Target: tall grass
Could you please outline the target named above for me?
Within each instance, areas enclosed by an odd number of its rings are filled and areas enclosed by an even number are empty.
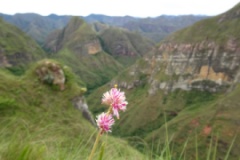
[[[91,149],[96,133],[95,129],[91,127],[89,122],[85,121],[81,116],[81,114],[76,114],[78,117],[73,116],[76,111],[72,110],[65,113],[50,111],[53,113],[42,113],[38,115],[35,113],[29,116],[23,113],[8,117],[1,117],[0,122],[0,160],[64,160],[87,159]],[[132,148],[124,141],[120,139],[111,137],[109,136],[103,136],[101,142],[105,142],[104,153],[100,148],[97,152],[95,159],[96,159],[100,153],[103,159],[124,159],[128,156],[128,159],[144,159],[142,154]]]
[[[78,115],[74,109],[63,112],[58,112],[51,109],[43,113],[39,114],[33,111],[24,113],[16,113],[13,115],[1,116],[0,121],[0,159],[3,160],[73,160],[81,159],[85,160],[89,156],[91,148],[97,132],[94,128],[87,124],[89,123],[82,118],[80,113]],[[127,160],[188,160],[186,154],[189,154],[188,149],[189,140],[185,141],[182,146],[182,149],[180,153],[176,153],[177,151],[172,143],[172,139],[166,128],[167,138],[163,146],[161,142],[159,142],[157,147],[161,154],[156,154],[155,150],[153,150],[152,143],[150,146],[142,140],[142,144],[145,145],[142,154],[130,147],[128,143],[118,138],[115,138],[110,135],[103,136],[96,152],[94,159],[98,160]],[[218,144],[218,139],[211,139],[206,153],[204,158],[198,154],[198,139],[196,135],[195,142],[195,157],[191,158],[195,160],[199,159],[210,160],[217,160]],[[226,160],[231,159],[230,152],[235,141],[235,137],[232,141],[227,153],[223,158]]]
[[[31,73],[26,77],[17,79],[14,77],[0,71],[0,156],[0,160],[84,160],[88,157],[97,133],[96,129],[88,122],[84,119],[81,113],[74,108],[71,103],[71,98],[81,94],[80,87],[69,79],[66,85],[67,89],[61,92],[57,90],[39,83]],[[108,135],[102,137],[94,158],[94,160],[162,160],[188,160],[190,138],[183,143],[179,152],[172,140],[173,139],[168,130],[168,126],[166,123],[165,128],[165,133],[159,133],[166,137],[164,142],[158,141],[156,148],[153,144],[148,145],[144,139],[140,140],[142,148],[141,153],[137,150],[132,148],[127,141]],[[204,160],[217,160],[218,150],[218,136],[214,137],[210,141]],[[194,151],[191,150],[195,156],[190,159],[203,159],[198,149],[200,141],[196,137]],[[232,160],[231,151],[236,138],[234,138],[226,154],[222,157],[225,160]],[[101,147],[104,141],[104,147]]]
[[[161,142],[161,140],[159,139],[156,147],[153,147],[155,142],[152,142],[152,144],[147,143],[142,139],[141,139],[137,142],[136,140],[136,143],[139,143],[145,147],[141,147],[141,152],[146,156],[144,160],[190,160],[188,159],[195,160],[220,160],[218,159],[227,160],[234,160],[237,158],[239,159],[240,157],[237,157],[231,154],[231,152],[236,141],[237,136],[234,136],[228,147],[227,146],[225,155],[222,155],[222,157],[219,157],[219,153],[221,149],[219,145],[220,141],[219,134],[217,133],[212,133],[209,143],[206,147],[204,151],[200,149],[202,141],[203,140],[198,137],[199,136],[197,132],[195,132],[195,136],[194,138],[190,137],[187,137],[185,142],[181,145],[180,150],[175,147],[176,144],[174,143],[173,139],[174,135],[170,135],[168,131],[168,126],[166,122],[165,127],[166,129],[165,142]],[[192,148],[192,143],[194,143],[194,148]],[[137,144],[135,145],[138,146]]]

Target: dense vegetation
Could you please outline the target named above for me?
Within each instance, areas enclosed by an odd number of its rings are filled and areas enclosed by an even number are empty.
[[[72,100],[74,97],[83,95],[83,89],[75,82],[75,77],[69,68],[63,67],[67,79],[66,86],[64,91],[60,91],[58,87],[53,85],[49,85],[41,83],[34,70],[43,62],[39,62],[38,65],[32,66],[24,76],[16,77],[4,70],[0,70],[0,134],[1,138],[0,143],[0,159],[13,160],[20,159],[18,160],[47,159],[86,159],[90,152],[94,139],[97,130],[87,121],[83,117],[80,111],[73,107]],[[145,159],[141,154],[129,147],[125,141],[109,136],[104,136],[102,140],[105,144],[105,150],[103,159],[125,159],[122,157],[129,157],[129,159]],[[99,153],[95,155],[98,157]]]
[[[135,160],[148,159],[165,160],[199,159],[208,160],[227,159],[232,160],[239,159],[240,139],[239,134],[239,99],[240,89],[238,77],[234,79],[237,68],[233,72],[229,73],[231,80],[219,90],[212,91],[207,89],[221,86],[214,81],[206,79],[193,82],[196,87],[189,90],[184,90],[171,88],[180,78],[196,76],[189,73],[184,75],[172,73],[167,75],[166,68],[170,62],[164,57],[158,57],[159,48],[164,42],[175,43],[197,43],[208,40],[217,42],[222,47],[220,51],[224,50],[225,45],[238,46],[240,34],[238,27],[239,22],[239,4],[231,10],[221,15],[198,22],[192,26],[179,31],[171,35],[153,49],[154,43],[138,34],[158,33],[157,38],[162,38],[160,34],[174,30],[185,25],[181,22],[174,27],[170,21],[176,17],[165,16],[154,19],[149,18],[141,20],[130,17],[120,17],[117,25],[138,31],[134,33],[126,30],[108,26],[103,22],[113,23],[114,19],[104,16],[89,15],[91,22],[100,21],[101,25],[92,26],[78,17],[59,17],[55,15],[47,16],[48,20],[38,15],[14,15],[23,20],[19,20],[21,26],[28,28],[25,32],[33,36],[38,42],[44,46],[46,53],[30,38],[17,28],[0,19],[0,136],[0,159],[8,160],[45,159],[84,159],[88,157],[96,136],[97,130],[95,126],[87,121],[85,116],[76,107],[73,100],[77,97],[86,98],[90,109],[95,116],[108,109],[101,104],[102,94],[111,88],[116,83],[126,95],[128,103],[126,112],[122,113],[119,120],[113,125],[113,134],[103,135],[94,158],[98,159],[117,160],[129,159]],[[64,75],[64,87],[55,84],[52,71],[56,72],[62,70],[57,74]],[[186,24],[190,24],[197,19],[191,16],[186,19]],[[155,20],[166,22],[166,26],[159,26]],[[7,19],[13,23],[14,17],[3,15]],[[51,19],[55,20],[50,28],[47,24]],[[45,56],[53,60],[36,61],[44,58]],[[54,28],[62,28],[48,35]],[[32,28],[27,25],[35,19]],[[48,34],[47,41],[43,44],[43,40]],[[42,21],[37,21],[38,17]],[[169,81],[169,86],[165,85]],[[198,85],[206,86],[202,88]]]
[[[45,55],[44,51],[37,45],[37,43],[28,36],[26,34],[16,27],[11,25],[0,18],[0,66],[6,67],[11,71],[18,75],[23,74],[29,63],[34,62],[44,57]]]
[[[186,159],[223,159],[227,154],[231,155],[229,159],[239,159],[238,153],[240,140],[238,136],[240,131],[239,128],[239,118],[235,115],[239,113],[239,100],[237,96],[239,93],[238,75],[239,71],[239,66],[231,70],[229,66],[224,66],[224,72],[233,78],[226,82],[226,86],[222,85],[218,92],[211,91],[211,88],[217,88],[219,84],[207,77],[198,79],[199,69],[202,65],[206,65],[202,57],[206,59],[214,51],[207,48],[212,44],[206,42],[215,42],[220,49],[215,54],[219,55],[216,59],[212,59],[212,61],[220,59],[220,54],[225,53],[226,58],[224,62],[226,63],[230,56],[238,58],[239,46],[239,28],[236,27],[239,22],[239,4],[232,9],[224,14],[195,23],[194,25],[179,31],[168,37],[146,56],[138,61],[132,66],[123,71],[109,83],[95,90],[88,98],[89,105],[94,114],[96,114],[104,110],[95,99],[99,98],[99,94],[111,86],[116,83],[125,91],[129,101],[128,111],[124,113],[114,127],[117,132],[112,133],[117,136],[121,136],[128,140],[130,144],[144,152],[147,143],[150,147],[153,154],[161,155],[163,150],[162,146],[166,146],[166,140],[169,140],[170,146],[172,150],[171,157],[177,160],[183,153]],[[174,84],[180,84],[177,82],[185,82],[193,87],[184,90],[174,88]],[[205,45],[198,46],[197,49],[188,46],[203,42],[206,41]],[[178,67],[182,65],[189,71],[181,70],[177,75]],[[195,61],[198,66],[193,71],[190,64]],[[215,151],[209,151],[209,147],[215,145]],[[195,58],[192,54],[198,55]],[[209,158],[209,154],[214,157]],[[202,88],[197,85],[205,86]],[[166,49],[160,50],[161,47]],[[179,44],[179,48],[175,47]],[[187,149],[183,152],[183,148]],[[220,67],[220,64],[215,65]],[[230,152],[231,145],[233,146]]]
[[[238,37],[240,37],[239,26],[238,28],[240,22],[239,19],[239,7],[240,3],[233,8],[227,12],[219,15],[215,17],[210,18],[197,22],[192,26],[176,32],[168,37],[165,41],[171,41],[179,43],[182,42],[192,42],[194,43],[202,41],[213,41],[218,43],[219,44],[224,44],[230,38],[234,41],[238,42],[237,41]]]
[[[196,90],[188,91],[177,90],[167,94],[163,91],[159,91],[153,95],[148,94],[149,87],[146,83],[136,88],[129,90],[122,88],[123,91],[125,91],[129,101],[128,110],[121,115],[120,119],[113,128],[115,136],[119,136],[128,140],[131,145],[142,151],[146,151],[146,147],[154,154],[161,154],[165,145],[166,148],[166,139],[169,139],[170,146],[174,148],[172,151],[172,157],[179,157],[185,145],[185,158],[188,159],[196,157],[196,147],[198,150],[200,159],[207,159],[207,153],[209,150],[210,143],[212,140],[215,144],[219,143],[217,149],[217,153],[216,157],[224,157],[231,145],[235,135],[239,134],[239,130],[234,128],[238,128],[238,118],[233,115],[239,114],[238,105],[238,101],[239,87],[235,89],[232,93],[226,96],[225,95]],[[99,94],[111,86],[105,85],[97,90],[88,97],[88,101],[92,111],[96,114],[101,112],[107,108],[99,107],[101,103],[96,100],[100,98]],[[239,157],[238,152],[240,138],[238,136],[235,140],[233,149],[230,151],[232,159]],[[166,126],[167,125],[168,132],[166,136]],[[213,154],[213,149],[210,153]],[[147,147],[151,146],[150,149]]]

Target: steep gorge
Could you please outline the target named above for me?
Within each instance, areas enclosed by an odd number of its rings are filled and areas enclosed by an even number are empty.
[[[108,84],[100,88],[88,97],[90,108],[95,114],[104,109],[94,100],[101,91],[114,85],[118,84],[121,89],[125,91],[128,98],[129,104],[128,110],[124,113],[114,129],[118,131],[114,134],[127,137],[130,143],[139,149],[143,149],[144,147],[136,136],[146,140],[160,155],[159,144],[164,144],[167,137],[171,137],[171,142],[176,148],[176,155],[181,152],[181,148],[184,142],[189,140],[188,151],[188,158],[194,157],[195,143],[195,136],[201,143],[197,145],[201,154],[201,159],[205,159],[204,154],[209,144],[209,139],[216,139],[216,132],[219,136],[218,157],[223,157],[230,145],[235,135],[240,134],[239,121],[237,114],[240,114],[239,101],[237,97],[239,92],[240,72],[239,64],[240,58],[240,31],[238,25],[240,22],[240,5],[238,4],[231,10],[218,16],[200,21],[189,27],[179,31],[171,35],[165,39],[145,56],[132,66],[121,73]],[[239,157],[238,151],[240,139],[236,138],[231,155],[233,159]],[[166,129],[165,122],[167,122],[168,127],[168,136],[165,135]]]

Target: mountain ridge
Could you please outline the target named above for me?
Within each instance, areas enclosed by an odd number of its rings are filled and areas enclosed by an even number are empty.
[[[28,36],[22,31],[16,27],[6,22],[0,18],[0,30],[1,28],[0,35],[0,66],[3,67],[8,68],[13,71],[16,71],[17,74],[21,74],[20,72],[27,68],[25,67],[32,62],[36,61],[46,56],[45,52],[40,48],[37,43]]]
[[[72,72],[70,68],[54,60],[46,59],[36,63],[27,70],[25,74],[20,77],[15,76],[0,67],[0,116],[1,114],[0,123],[0,134],[1,138],[0,143],[0,158],[3,159],[13,160],[19,158],[40,160],[47,159],[87,159],[95,140],[97,129],[86,120],[84,115],[73,103],[78,98],[84,99],[84,93],[86,90],[83,85],[79,86],[75,80],[75,76]],[[130,157],[144,160],[145,156],[132,148],[123,140],[109,136],[102,135],[100,143],[104,141],[106,150],[102,157],[109,160],[113,158],[119,160],[123,157]],[[61,69],[61,75],[66,78],[64,91],[60,89],[57,84],[53,84],[50,80],[53,78],[58,78]],[[37,74],[38,69],[42,70],[42,74]],[[76,103],[82,107],[81,102]],[[94,158],[98,157],[97,153]],[[99,148],[96,152],[100,152]]]
[[[170,33],[193,23],[201,19],[206,18],[205,16],[197,16],[199,15],[193,16],[194,15],[188,16],[168,16],[166,15],[153,18],[139,18],[128,16],[120,17],[122,16],[111,16],[93,14],[84,17],[80,16],[78,17],[85,19],[89,23],[93,23],[98,22],[117,27],[122,27],[132,31],[134,30],[151,39],[158,42],[163,38]],[[37,41],[41,46],[46,38],[48,34],[52,32],[57,29],[62,29],[69,21],[72,16],[60,16],[53,14],[46,16],[41,16],[37,14],[33,14],[27,13],[29,14],[18,14],[12,15],[0,14],[5,20],[17,26]],[[185,17],[190,17],[188,18]]]
[[[117,123],[115,127],[117,136],[128,137],[129,143],[135,146],[140,150],[143,150],[144,146],[138,139],[145,139],[154,149],[157,154],[162,154],[159,145],[164,145],[167,138],[171,137],[171,144],[176,150],[176,159],[182,151],[183,145],[187,141],[187,159],[193,158],[197,147],[199,153],[200,159],[206,159],[207,148],[210,144],[211,138],[214,142],[218,138],[219,145],[217,148],[219,158],[223,157],[231,145],[234,135],[239,135],[240,131],[238,123],[239,103],[237,96],[239,92],[240,73],[239,62],[240,45],[239,42],[239,29],[236,24],[240,22],[239,16],[235,16],[220,22],[219,21],[225,14],[230,15],[237,15],[240,6],[238,5],[231,10],[218,16],[206,19],[198,22],[193,25],[174,33],[162,41],[147,55],[140,59],[133,65],[121,73],[109,83],[93,92],[88,98],[90,108],[95,114],[100,112],[104,108],[99,108],[99,104],[94,100],[100,92],[117,83],[121,90],[124,90],[129,101],[129,108],[128,112],[123,113],[121,119]],[[238,152],[240,139],[236,138],[232,149],[230,159],[236,159],[240,156]],[[200,143],[196,145],[196,136]],[[165,134],[167,128],[168,135]],[[224,29],[224,33],[220,32]]]
[[[49,37],[49,41],[46,42],[45,46],[50,52],[52,58],[56,59],[70,66],[74,71],[87,85],[87,89],[92,89],[107,82],[114,76],[118,73],[117,72],[124,67],[112,57],[103,50],[99,39],[96,33],[92,29],[92,27],[83,20],[78,17],[73,17],[69,22],[67,26],[61,30],[57,31],[53,37]],[[80,76],[84,74],[86,76]]]

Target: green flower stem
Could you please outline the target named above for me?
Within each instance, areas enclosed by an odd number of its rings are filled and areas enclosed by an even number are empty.
[[[99,140],[101,136],[101,132],[103,131],[100,130],[97,136],[93,147],[90,155],[88,159],[88,160],[92,160],[94,153],[98,144]]]
[[[94,153],[98,144],[100,138],[102,134],[102,130],[100,130],[97,136],[93,147],[90,155],[88,159],[88,160],[92,160]],[[110,106],[108,110],[107,115],[108,115],[112,114],[113,110],[112,112],[112,106]]]
[[[113,110],[112,112],[112,106],[110,106],[106,114],[108,115],[112,114]]]

